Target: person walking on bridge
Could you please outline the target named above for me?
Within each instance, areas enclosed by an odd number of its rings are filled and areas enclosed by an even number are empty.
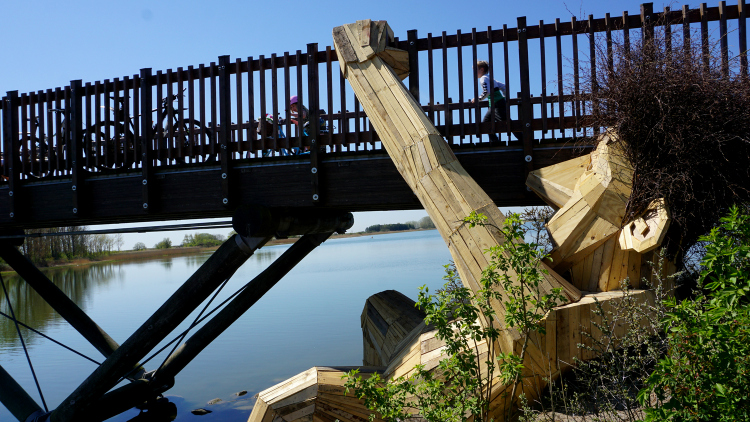
[[[479,83],[482,88],[482,93],[479,98],[470,100],[471,103],[488,99],[490,106],[482,120],[483,123],[490,121],[492,113],[495,121],[507,121],[506,105],[507,89],[505,85],[496,80],[489,77],[489,65],[485,60],[479,60],[476,65],[476,73],[479,80]],[[498,143],[500,138],[494,133],[488,133],[489,138],[492,143]],[[514,136],[519,139],[519,135],[514,132]],[[491,109],[494,103],[494,113]]]

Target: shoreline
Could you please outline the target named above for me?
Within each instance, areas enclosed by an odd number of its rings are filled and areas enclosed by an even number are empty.
[[[37,267],[42,271],[51,270],[74,266],[85,266],[105,263],[125,261],[133,262],[137,261],[158,259],[166,257],[194,255],[200,253],[214,251],[220,246],[213,246],[209,247],[173,247],[165,249],[149,249],[138,251],[125,251],[113,252],[108,255],[97,258],[78,258],[71,261],[55,261],[44,267]],[[338,234],[331,235],[330,239],[350,238],[399,233],[433,230],[436,229],[410,229],[412,230],[392,231],[367,233],[365,232]],[[294,243],[297,238],[276,239],[274,238],[263,246],[281,245]],[[0,271],[0,275],[8,275],[17,273],[13,270],[9,269]]]

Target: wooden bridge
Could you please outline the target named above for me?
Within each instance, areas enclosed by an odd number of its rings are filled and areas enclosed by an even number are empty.
[[[72,80],[70,86],[22,94],[8,92],[2,103],[2,184],[0,188],[0,254],[50,305],[107,358],[56,410],[42,409],[0,366],[0,399],[19,420],[52,421],[101,420],[145,402],[172,387],[175,375],[314,249],[335,232],[352,227],[351,211],[421,208],[422,204],[397,170],[341,73],[335,49],[309,44],[305,52],[233,59],[222,55],[216,63],[164,71],[141,70],[138,75],[90,83]],[[728,22],[736,20],[739,51],[747,51],[746,14],[744,0],[735,7],[720,7],[654,12],[651,4],[643,4],[639,14],[533,24],[519,17],[516,27],[421,37],[412,29],[404,39],[384,37],[401,57],[391,57],[396,77],[409,76],[405,86],[385,83],[417,98],[411,115],[425,127],[419,106],[443,137],[431,132],[434,150],[451,148],[467,172],[497,205],[536,204],[539,200],[523,185],[529,171],[570,159],[583,151],[575,148],[579,139],[596,133],[600,128],[585,126],[592,106],[580,100],[583,74],[595,79],[597,63],[609,58],[615,42],[628,48],[632,38],[653,36],[654,26],[661,26],[668,40],[682,36],[687,43],[694,25],[701,35],[703,62],[711,60],[710,41],[717,38],[723,73],[730,73]],[[221,216],[233,214],[237,235],[230,237],[140,328],[119,345],[13,247],[7,236],[22,228]],[[283,255],[249,283],[211,319],[175,350],[156,371],[146,372],[139,362],[222,284],[258,249],[279,232],[302,236]],[[512,122],[480,122],[487,103],[472,103],[479,90],[473,62],[487,57],[491,76],[504,82],[515,95],[505,105]],[[293,94],[309,109],[309,125],[304,131],[277,116],[290,108]],[[747,55],[741,54],[735,70],[748,77]],[[502,141],[495,144],[483,140],[483,134],[502,132]],[[386,45],[379,45],[378,59],[390,64]],[[570,286],[570,302],[580,299],[580,287]],[[460,253],[470,262],[475,253],[468,244]],[[490,201],[480,201],[491,213],[500,214]],[[562,68],[569,57],[573,73],[565,74]],[[387,106],[395,110],[412,96],[404,95],[402,101]],[[387,121],[385,112],[376,123],[381,130]],[[436,188],[429,198],[440,198],[442,186]],[[588,51],[587,61],[579,58],[580,48]],[[710,35],[711,26],[718,25],[718,37]],[[547,82],[554,73],[553,89],[548,92]],[[682,34],[673,35],[672,26],[682,27]],[[125,377],[133,382],[113,388]],[[561,276],[554,283],[568,284]],[[588,45],[578,42],[583,35]]]
[[[421,207],[388,158],[362,109],[337,68],[336,50],[309,43],[305,51],[244,58],[219,57],[216,63],[159,71],[144,68],[136,75],[93,82],[72,81],[69,86],[20,94],[12,90],[2,99],[2,180],[0,194],[0,228],[20,228],[224,216],[242,204],[259,203],[271,207],[312,207],[353,211],[409,209]],[[467,169],[498,205],[525,205],[539,202],[522,184],[528,171],[571,158],[577,139],[592,132],[583,125],[590,107],[575,100],[583,73],[594,74],[598,42],[610,50],[613,42],[630,43],[630,39],[643,36],[645,23],[665,24],[664,30],[671,34],[673,26],[682,28],[682,36],[689,34],[692,23],[704,37],[704,53],[708,55],[709,25],[718,25],[723,59],[727,60],[727,21],[737,21],[740,50],[746,50],[746,11],[742,0],[736,8],[721,3],[718,7],[656,12],[646,3],[639,13],[546,23],[518,18],[517,26],[421,36],[413,29],[393,45],[408,52],[411,75],[405,82]],[[484,58],[488,59],[493,77],[505,83],[510,93],[506,108],[512,123],[480,123],[488,103],[469,103],[480,93],[472,63]],[[310,112],[310,136],[303,135],[288,119],[260,125],[258,116],[285,116],[291,95],[297,95]],[[483,134],[501,131],[501,145],[491,145]],[[523,133],[522,141],[515,141],[510,132]],[[289,155],[301,148],[310,154]],[[747,72],[746,56],[741,66]]]

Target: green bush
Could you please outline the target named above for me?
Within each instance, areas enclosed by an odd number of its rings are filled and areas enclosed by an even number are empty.
[[[702,262],[703,269],[699,279],[700,292],[695,298],[677,303],[673,300],[666,305],[671,309],[664,322],[669,344],[667,355],[660,361],[647,381],[647,385],[638,395],[642,405],[653,406],[646,409],[646,421],[731,421],[750,420],[750,306],[750,217],[733,206],[728,216],[721,219],[721,224],[700,240],[706,241],[706,252]]]
[[[225,239],[223,235],[217,234],[216,235],[207,233],[198,233],[194,235],[185,235],[182,244],[183,247],[205,247],[218,246],[222,244]]]
[[[145,250],[147,249],[146,245],[142,242],[138,242],[133,246],[133,250],[136,251]]]
[[[515,397],[515,389],[519,385],[529,338],[532,332],[544,333],[544,324],[539,324],[547,312],[562,300],[561,289],[554,289],[551,295],[540,295],[539,287],[544,271],[537,265],[544,256],[537,245],[522,243],[526,230],[518,214],[511,214],[499,230],[506,241],[490,249],[491,262],[483,272],[479,290],[475,293],[464,287],[458,287],[459,281],[453,266],[446,266],[448,284],[435,295],[429,295],[426,287],[421,288],[417,305],[426,312],[425,323],[433,325],[437,329],[436,337],[446,343],[445,357],[434,371],[426,371],[422,365],[417,365],[411,376],[385,381],[376,373],[367,379],[360,378],[356,369],[347,375],[346,392],[352,391],[371,410],[387,421],[402,421],[410,418],[417,412],[425,421],[463,421],[470,417],[477,421],[489,421],[490,386],[499,383],[513,385],[513,391],[509,397]],[[494,349],[500,333],[495,322],[497,317],[489,301],[503,300],[500,290],[509,298],[505,302],[506,315],[499,325],[516,328],[524,340],[520,355],[504,354]],[[489,356],[497,356],[497,360],[490,358],[484,361],[475,353],[481,341],[486,341]],[[470,226],[486,224],[486,217],[474,213],[465,220]],[[489,322],[485,328],[478,324],[480,318]],[[508,274],[515,274],[514,280]]]
[[[164,249],[171,248],[172,244],[172,242],[170,238],[164,238],[163,240],[157,243],[154,247],[156,249]]]

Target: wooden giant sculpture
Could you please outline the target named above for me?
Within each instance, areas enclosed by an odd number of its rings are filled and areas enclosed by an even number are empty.
[[[569,301],[545,315],[546,335],[533,337],[527,350],[523,386],[519,389],[531,402],[541,393],[545,382],[542,378],[553,379],[573,363],[573,358],[590,359],[596,356],[590,351],[576,346],[583,341],[582,330],[596,337],[594,308],[599,301],[605,308],[624,298],[619,282],[629,276],[632,287],[640,287],[641,278],[651,279],[653,273],[646,262],[663,239],[669,224],[668,210],[663,202],[656,201],[647,213],[634,219],[625,219],[625,207],[630,194],[633,171],[622,155],[615,134],[604,133],[595,151],[590,154],[533,172],[528,176],[527,185],[558,211],[547,225],[554,244],[551,261],[539,264],[550,272],[540,287],[543,294],[559,286]],[[493,226],[502,226],[504,217],[493,202],[461,166],[450,148],[401,81],[408,75],[408,53],[389,47],[393,34],[386,22],[365,20],[335,28],[332,33],[342,73],[347,78],[391,158],[434,222],[450,251],[464,285],[476,292],[481,273],[490,260],[484,251],[504,240]],[[362,315],[364,362],[370,372],[379,370],[386,379],[409,374],[417,363],[433,369],[443,356],[444,344],[435,338],[435,331],[418,320],[422,315],[409,300],[396,292],[382,292],[369,298]],[[313,379],[304,373],[261,393],[249,421],[355,421],[370,413],[353,397],[327,395],[325,406],[315,407],[316,394],[313,388],[292,381],[298,377]],[[511,392],[507,385],[494,384],[491,395],[494,420],[501,420],[517,398],[504,399],[502,394]],[[516,331],[500,327],[503,333],[494,350],[519,353],[521,338]],[[473,210],[488,216],[490,226],[471,228],[463,221]],[[645,290],[632,290],[631,297],[643,303],[653,302],[653,292]],[[493,308],[502,322],[504,313],[503,302],[494,302]],[[477,352],[486,356],[490,347],[478,344]],[[298,406],[308,410],[296,414]],[[341,412],[332,411],[338,405]]]

